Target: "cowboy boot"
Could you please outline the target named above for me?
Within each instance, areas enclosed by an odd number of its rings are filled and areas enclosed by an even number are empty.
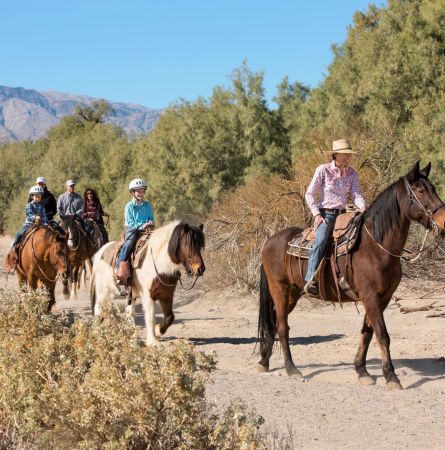
[[[130,265],[129,261],[121,261],[119,265],[116,273],[116,277],[118,281],[118,284],[125,285],[129,285],[130,283],[130,275],[131,277]]]

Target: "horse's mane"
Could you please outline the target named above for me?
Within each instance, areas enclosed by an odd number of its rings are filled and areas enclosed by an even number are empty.
[[[370,218],[372,222],[373,232],[373,236],[377,242],[382,243],[385,234],[387,230],[392,228],[396,229],[400,229],[400,206],[397,199],[397,186],[402,179],[399,179],[380,193],[363,215],[364,220]]]
[[[196,254],[201,252],[205,245],[205,239],[202,230],[198,227],[193,226],[181,220],[174,229],[172,235],[170,239],[168,248],[168,252],[171,258],[178,259],[179,245],[181,233],[183,230],[185,233],[185,239],[188,246],[192,251]]]
[[[149,240],[149,244],[154,254],[158,254],[165,246],[169,255],[173,259],[177,259],[177,254],[179,247],[181,232],[185,230],[187,242],[191,249],[195,251],[201,251],[205,244],[204,234],[200,228],[190,225],[183,221],[176,220],[164,226],[155,229],[151,235]]]
[[[49,226],[48,225],[45,229],[44,240],[47,240],[51,238],[57,239],[55,238],[60,237],[63,236],[58,232]]]

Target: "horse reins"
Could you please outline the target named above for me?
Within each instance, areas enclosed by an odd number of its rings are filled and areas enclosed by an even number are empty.
[[[56,277],[53,279],[48,278],[44,271],[41,267],[38,262],[38,260],[35,254],[35,251],[33,243],[34,239],[34,236],[32,236],[31,239],[31,243],[32,253],[35,261],[38,268],[44,276],[49,282],[56,282],[59,276],[57,270],[56,273]],[[66,265],[66,261],[65,259],[65,263]]]
[[[181,278],[181,274],[178,270],[177,280],[175,284],[169,284],[163,281],[160,275],[156,265],[153,253],[153,249],[151,247],[151,254],[153,263],[155,270],[156,273],[159,280],[163,285],[168,287],[172,287],[177,285],[178,280],[183,289],[187,291],[193,289],[198,279],[198,276],[195,277],[195,280],[190,288],[185,288]]]
[[[430,211],[422,204],[412,189],[406,177],[403,177],[406,189],[408,190],[410,205],[414,202],[421,208],[426,215],[430,221],[434,237],[439,233],[439,229],[437,224],[434,219],[433,214],[445,206],[443,202],[437,207]],[[401,255],[397,255],[392,253],[386,249],[379,243],[375,239],[371,234],[366,226],[367,225],[363,222],[364,229],[371,238],[376,245],[381,249],[391,256],[399,258],[411,263],[415,262],[420,256],[423,251],[429,248],[431,244],[425,249],[424,248],[427,236],[430,230],[427,229],[420,249],[418,253],[415,257],[411,259],[405,256]]]

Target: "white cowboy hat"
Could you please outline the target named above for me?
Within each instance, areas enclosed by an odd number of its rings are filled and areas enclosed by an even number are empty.
[[[332,153],[333,153],[354,154],[358,152],[354,151],[353,151],[349,142],[347,139],[340,139],[338,140],[334,140],[333,143]]]
[[[38,183],[42,183],[46,184],[47,182],[46,178],[44,177],[38,177],[36,180],[37,185]]]

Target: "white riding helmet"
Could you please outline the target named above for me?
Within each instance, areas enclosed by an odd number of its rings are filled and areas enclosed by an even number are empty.
[[[132,179],[129,185],[129,190],[131,191],[143,188],[147,189],[148,187],[146,182],[142,179]]]
[[[71,179],[66,181],[66,186],[68,186],[66,187],[71,186],[76,184],[74,180]]]
[[[29,193],[32,195],[37,195],[35,194],[42,195],[44,194],[44,189],[40,186],[32,186],[30,189]]]
[[[45,177],[38,177],[36,180],[37,185],[38,183],[42,183],[47,184],[47,181]]]

